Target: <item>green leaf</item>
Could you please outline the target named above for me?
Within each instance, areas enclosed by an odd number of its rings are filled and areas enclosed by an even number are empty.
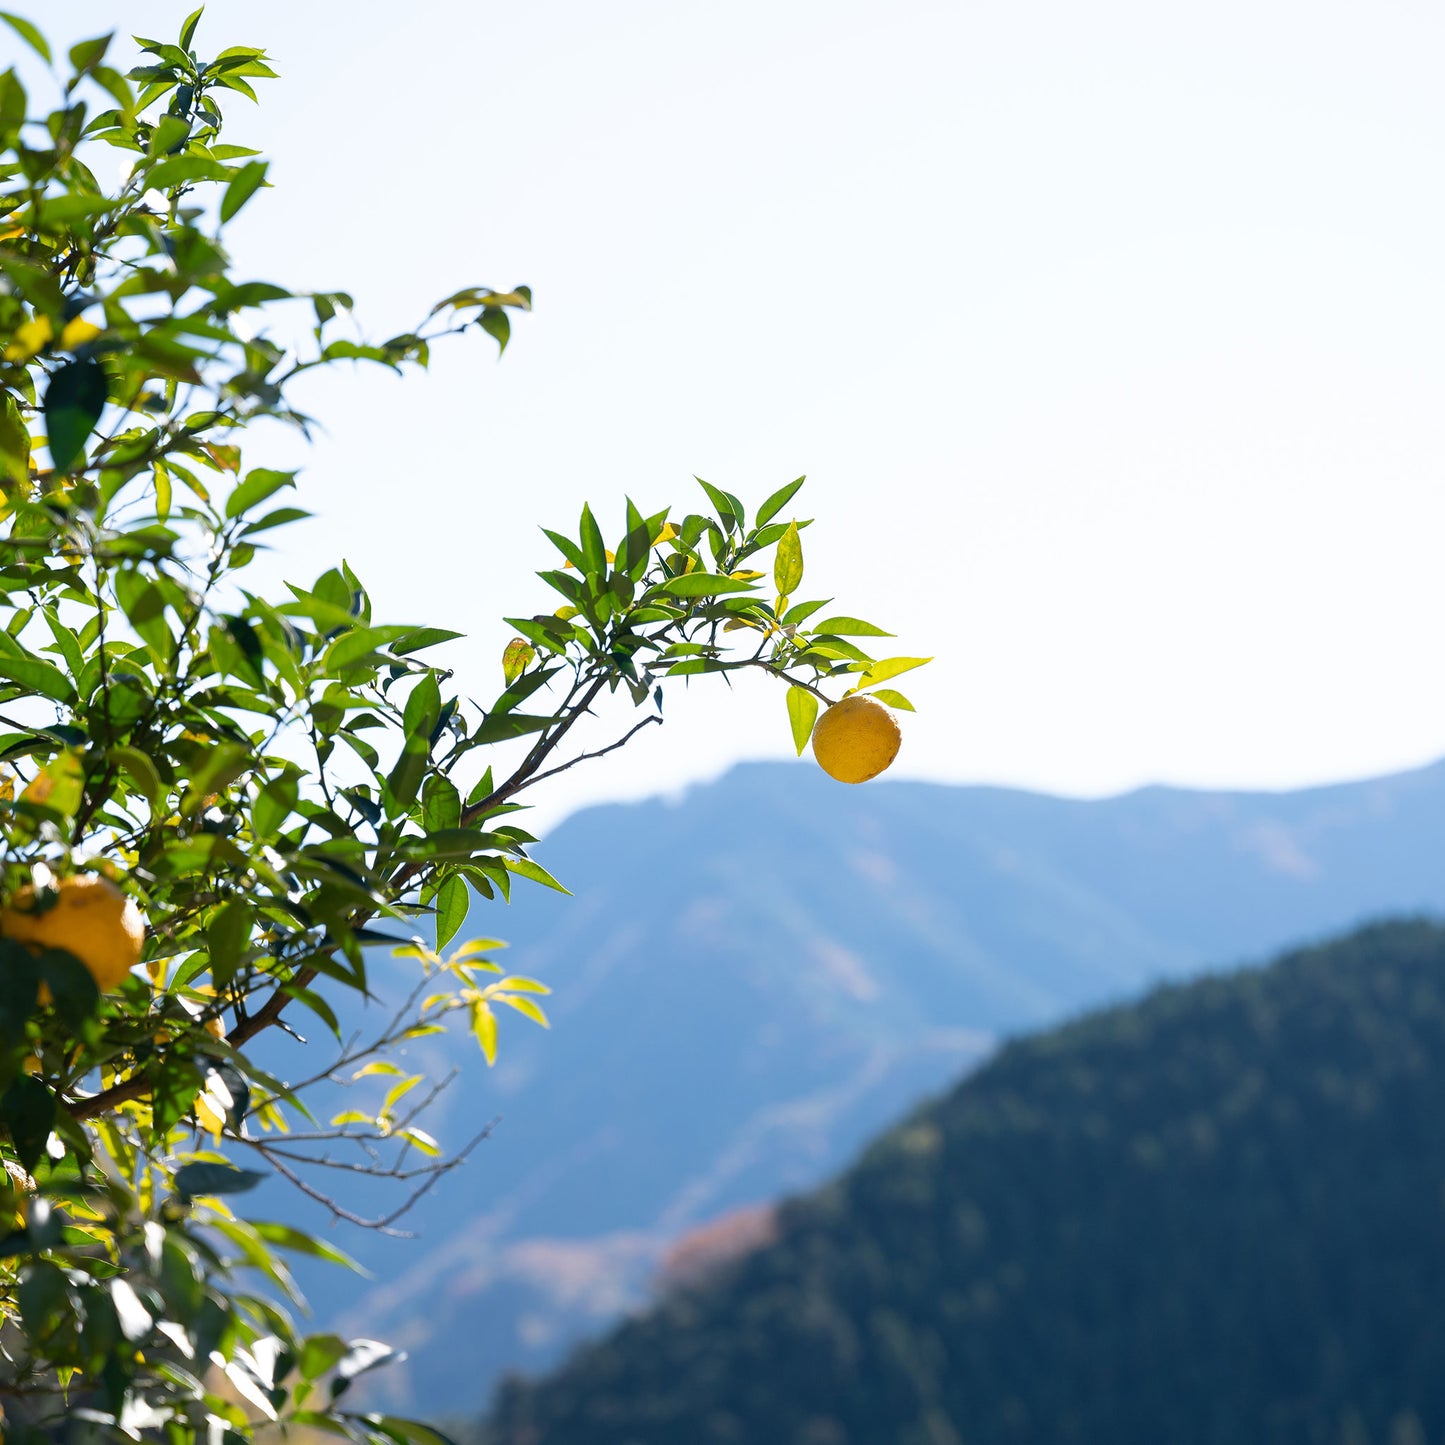
[[[818,697],[807,689],[790,685],[786,700],[793,738],[798,755],[802,755],[810,739],[820,706]]]
[[[505,311],[498,307],[488,307],[483,308],[477,322],[485,332],[498,342],[499,356],[504,352],[510,338],[511,328],[510,321]]]
[[[313,1382],[330,1371],[347,1352],[349,1345],[341,1337],[331,1334],[308,1336],[303,1343],[297,1361],[297,1367],[303,1379]]]
[[[217,984],[223,985],[231,979],[249,944],[256,917],[254,906],[243,899],[236,898],[225,902],[211,919],[206,931],[206,938],[212,975]]]
[[[257,468],[248,472],[245,478],[232,492],[227,501],[225,514],[228,519],[237,518],[284,487],[295,487],[295,473],[263,468]]]
[[[55,1120],[55,1100],[47,1086],[37,1078],[23,1074],[13,1081],[0,1098],[0,1121],[8,1132],[22,1167],[31,1172],[43,1153]]]
[[[174,1187],[182,1197],[215,1196],[246,1192],[255,1187],[266,1177],[263,1173],[238,1168],[232,1164],[200,1161],[182,1166],[174,1175]]]
[[[442,949],[447,945],[465,923],[470,903],[470,890],[461,876],[453,874],[441,885],[436,900],[437,949]]]
[[[565,559],[581,572],[585,572],[587,568],[586,558],[582,550],[577,545],[561,534],[549,529],[543,528],[544,533],[562,553]]]
[[[240,169],[229,183],[221,203],[220,214],[223,222],[228,222],[233,218],[265,181],[268,163],[263,161],[250,161]]]
[[[42,979],[51,992],[58,1014],[68,1030],[77,1035],[84,1022],[92,1016],[99,1005],[101,996],[96,980],[84,963],[68,952],[58,949],[45,949],[39,959]]]
[[[13,657],[0,653],[0,678],[10,678],[27,690],[66,704],[74,703],[75,695],[71,682],[60,669],[39,659],[27,657]]]
[[[252,809],[252,826],[257,838],[264,840],[273,838],[292,814],[298,798],[298,784],[294,775],[288,773],[272,779],[261,788]]]
[[[179,34],[179,46],[185,50],[190,48],[197,26],[204,12],[204,5],[193,11],[184,21]]]
[[[580,535],[584,564],[584,570],[587,575],[605,575],[607,566],[605,544],[599,527],[588,505],[584,504],[580,521]]]
[[[671,579],[659,587],[661,591],[677,597],[696,598],[722,594],[755,591],[754,584],[750,581],[719,574],[692,572]]]
[[[784,598],[795,591],[803,576],[803,557],[800,538],[796,522],[790,524],[778,543],[775,557],[774,574],[777,591]]]
[[[829,634],[837,636],[867,636],[890,637],[894,635],[860,619],[846,616],[833,616],[819,622],[809,630],[822,634]]]
[[[108,755],[110,760],[122,768],[132,781],[136,789],[153,806],[158,803],[164,794],[164,785],[153,761],[147,754],[135,748],[124,746],[115,746],[110,749]]]
[[[566,888],[548,872],[533,860],[522,858],[507,857],[502,860],[508,870],[517,875],[539,883],[565,894],[570,894],[570,890]]]
[[[914,707],[908,699],[902,694],[893,689],[881,688],[868,694],[893,708],[911,712],[915,711]]]
[[[15,398],[7,391],[0,400],[0,479],[28,487],[31,444],[30,433]]]
[[[367,1271],[349,1255],[335,1247],[289,1225],[265,1221],[254,1220],[249,1222],[249,1226],[265,1242],[294,1252],[304,1254],[340,1265],[360,1275],[367,1276]]]
[[[697,480],[708,496],[725,528],[729,531],[742,525],[743,510],[735,497],[696,476]]]
[[[853,690],[859,691],[931,662],[932,658],[897,657],[878,661],[867,667],[861,680]],[[854,665],[859,670],[863,670],[862,664]]]
[[[244,744],[232,742],[220,742],[211,747],[204,755],[200,764],[193,772],[181,804],[182,815],[191,816],[209,805],[211,800],[222,793],[250,767],[252,760],[250,748]]]
[[[51,456],[55,471],[62,473],[70,472],[84,456],[86,442],[103,412],[107,397],[107,378],[100,363],[92,359],[70,361],[52,374],[47,387],[44,402],[44,413]]]
[[[806,477],[800,477],[771,494],[759,508],[755,520],[755,526],[762,527],[772,519],[792,498],[804,483]]]
[[[51,50],[44,36],[32,22],[10,12],[0,12],[0,19],[19,35],[35,51],[48,63],[52,63],[53,59]]]
[[[362,661],[397,640],[405,637],[415,629],[404,626],[359,627],[337,639],[326,651],[323,667],[333,672]]]
[[[456,1445],[456,1440],[432,1427],[415,1421],[392,1416],[380,1416],[377,1422],[379,1428],[409,1445]]]

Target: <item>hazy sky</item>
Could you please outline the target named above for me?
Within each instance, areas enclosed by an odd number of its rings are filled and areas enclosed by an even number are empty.
[[[899,632],[898,650],[940,656],[917,680],[897,775],[1100,793],[1148,781],[1280,786],[1394,769],[1445,753],[1445,195],[1437,176],[1445,137],[1444,10],[1427,3],[925,3],[921,0],[642,0],[384,4],[216,0],[197,35],[201,47],[264,44],[282,72],[259,110],[233,103],[229,137],[266,148],[277,188],[251,204],[233,238],[242,266],[291,285],[350,288],[373,335],[412,323],[436,297],[467,283],[532,284],[538,301],[502,364],[480,336],[441,350],[429,376],[404,382],[359,370],[307,394],[330,437],[294,454],[319,521],[294,534],[282,569],[303,580],[344,553],[397,620],[447,623],[473,636],[450,661],[479,697],[497,687],[504,615],[556,605],[531,572],[554,555],[536,525],[572,526],[584,497],[620,533],[624,491],[645,509],[694,503],[694,472],[754,499],[806,471],[808,595],[824,595]],[[792,754],[779,690],[672,687],[666,726],[556,789],[552,805],[637,794],[715,774],[736,759]],[[115,26],[172,39],[187,4],[65,2],[21,8],[67,39]]]

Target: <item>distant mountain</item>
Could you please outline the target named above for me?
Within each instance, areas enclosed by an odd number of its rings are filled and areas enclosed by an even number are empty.
[[[1207,793],[1155,788],[1091,803],[998,789],[881,782],[847,789],[803,764],[745,766],[681,799],[587,809],[560,827],[536,853],[577,895],[518,887],[511,907],[478,906],[468,928],[512,939],[511,965],[553,984],[551,1034],[515,1019],[490,1073],[468,1039],[426,1039],[411,1057],[434,1078],[460,1063],[462,1080],[443,1098],[434,1131],[453,1142],[496,1114],[502,1122],[470,1163],[406,1218],[421,1239],[397,1242],[344,1230],[337,1240],[369,1264],[373,1282],[309,1273],[321,1319],[406,1345],[410,1363],[374,1377],[384,1403],[454,1412],[479,1405],[503,1368],[539,1368],[644,1299],[658,1270],[674,1273],[762,1218],[735,1214],[822,1181],[878,1129],[988,1055],[997,1040],[1213,965],[1225,965],[1388,913],[1445,910],[1445,768],[1286,795]],[[265,1185],[258,1209],[297,1214],[282,1185]],[[411,966],[376,960],[372,976],[395,990]]]
[[[579,1353],[567,1368],[534,1386],[509,1384],[479,1445],[1031,1445],[1356,1445],[1435,1441],[1445,1429],[1445,929],[1424,923],[1377,925],[1337,943],[1292,954],[1270,969],[1166,988],[1143,1001],[1007,1047],[968,1081],[882,1136],[841,1179],[779,1211],[772,1243],[760,1242],[707,1283],[676,1286],[661,1305]]]

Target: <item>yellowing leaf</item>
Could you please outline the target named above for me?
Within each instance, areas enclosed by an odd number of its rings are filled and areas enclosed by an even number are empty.
[[[496,1059],[497,1027],[495,1016],[485,1002],[478,1001],[471,1006],[471,1028],[489,1066],[494,1064]]]
[[[42,314],[20,324],[14,329],[11,340],[4,349],[4,359],[8,361],[26,361],[42,350],[54,336],[53,326],[49,316]]]
[[[22,794],[22,801],[43,805],[67,817],[73,816],[80,806],[83,790],[83,770],[78,751],[68,751],[58,755],[39,773]]]
[[[911,702],[902,694],[893,689],[881,688],[869,694],[889,706],[897,709],[911,712],[916,710]]]
[[[651,545],[656,546],[663,542],[676,539],[679,534],[676,529],[670,521],[665,521],[656,537],[652,541]]]
[[[765,575],[762,571],[743,569],[738,569],[727,574],[736,579],[750,581],[759,579]]]
[[[786,698],[793,739],[799,756],[803,753],[811,736],[819,709],[819,699],[815,694],[802,687],[790,686]]]
[[[225,1107],[212,1093],[209,1086],[197,1096],[194,1105],[194,1112],[199,1125],[212,1134],[214,1141],[219,1142],[220,1135],[225,1126]]]
[[[867,667],[863,677],[853,690],[858,691],[894,677],[932,661],[932,658],[897,657],[881,660]]]
[[[513,637],[506,646],[503,657],[503,669],[505,681],[509,685],[519,677],[535,657],[535,648],[522,637]]]
[[[775,585],[780,596],[787,596],[795,591],[803,577],[803,556],[800,538],[796,522],[792,522],[777,544],[774,568]]]
[[[102,328],[78,316],[71,319],[61,331],[58,344],[62,350],[75,350],[91,342],[102,333]]]
[[[544,1028],[551,1028],[543,1009],[530,997],[507,994],[498,994],[497,1001],[510,1007],[526,1016]]]

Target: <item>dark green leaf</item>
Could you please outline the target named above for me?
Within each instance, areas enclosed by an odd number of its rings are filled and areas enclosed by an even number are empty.
[[[38,1078],[23,1074],[13,1080],[0,1099],[0,1121],[9,1133],[20,1163],[29,1172],[43,1155],[55,1118],[55,1100],[47,1086]]]
[[[265,181],[268,166],[267,162],[256,160],[245,164],[228,184],[221,206],[221,218],[223,222],[231,220]]]
[[[101,996],[95,978],[80,960],[69,953],[58,949],[48,949],[41,953],[39,961],[43,981],[51,992],[57,1012],[65,1026],[74,1033],[79,1033],[83,1024],[93,1015],[99,1005]]]
[[[584,564],[583,570],[589,575],[605,575],[607,566],[605,546],[601,532],[589,506],[584,504],[580,522],[580,535]]]
[[[44,413],[52,461],[56,470],[62,473],[71,471],[77,462],[83,459],[86,442],[102,414],[107,398],[107,378],[100,363],[91,358],[67,362],[51,376],[45,395]]]
[[[511,327],[509,319],[505,311],[497,307],[486,307],[481,312],[479,323],[483,330],[497,341],[499,348],[499,355],[504,352],[510,338]]]
[[[247,1192],[266,1178],[263,1173],[238,1168],[228,1163],[194,1162],[184,1166],[175,1172],[174,1185],[180,1196],[191,1198],[207,1195],[217,1196]]]

